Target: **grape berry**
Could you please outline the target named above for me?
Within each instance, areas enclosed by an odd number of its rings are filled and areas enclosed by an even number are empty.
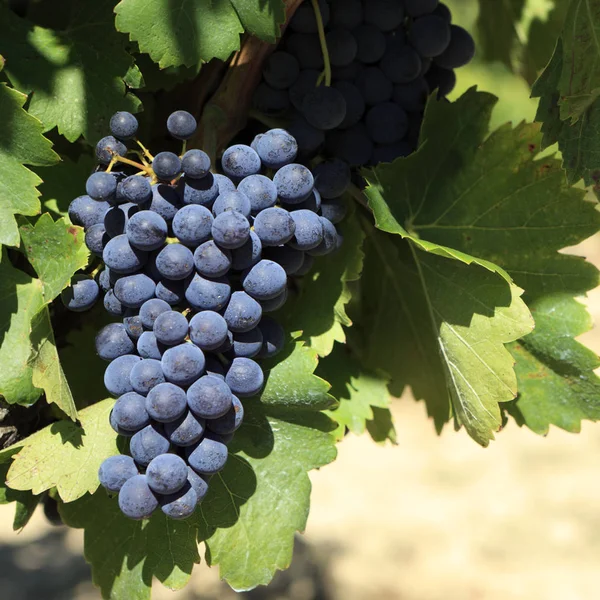
[[[300,156],[310,158],[318,154],[344,160],[352,167],[373,165],[409,155],[416,149],[427,96],[437,90],[439,98],[448,95],[456,83],[454,69],[464,66],[473,59],[475,52],[474,40],[466,30],[453,24],[450,9],[438,0],[323,0],[319,2],[332,77],[330,82],[326,80],[325,63],[312,2],[306,0],[297,10],[279,48],[264,65],[262,82],[257,88],[253,106],[259,111],[289,121],[289,130],[297,139]]]
[[[88,178],[85,195],[75,199],[68,210],[72,221],[86,228],[86,241],[91,251],[105,262],[96,279],[78,274],[62,296],[66,307],[77,312],[90,309],[103,291],[105,309],[121,321],[107,325],[96,335],[96,353],[109,363],[104,374],[105,388],[117,399],[109,419],[115,432],[129,439],[129,455],[113,456],[103,462],[97,475],[109,494],[118,494],[119,509],[131,519],[146,519],[157,509],[174,520],[189,517],[207,493],[209,478],[224,468],[228,457],[227,445],[244,419],[243,399],[260,394],[266,378],[258,361],[276,356],[283,349],[286,334],[276,320],[262,315],[282,307],[287,297],[288,277],[310,271],[314,257],[334,252],[342,241],[327,213],[338,222],[344,215],[342,196],[350,182],[350,171],[342,161],[329,161],[311,170],[296,161],[298,142],[289,132],[277,128],[257,137],[251,147],[239,143],[225,151],[221,162],[225,175],[210,172],[210,159],[202,150],[190,149],[181,158],[170,151],[147,157],[136,168],[121,163],[122,171],[112,171],[127,151],[126,143],[136,143],[137,121],[133,115],[120,112],[111,121],[112,136],[103,139],[96,150],[101,167]],[[168,118],[167,127],[172,136],[183,141],[193,136],[196,124],[192,115],[179,110]],[[287,58],[272,60],[273,81],[287,83],[284,74],[277,73],[280,64],[289,65]],[[322,208],[321,191],[329,204]]]

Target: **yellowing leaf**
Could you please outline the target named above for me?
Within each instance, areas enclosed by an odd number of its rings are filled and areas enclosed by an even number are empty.
[[[79,412],[80,425],[66,420],[54,423],[35,433],[21,442],[22,448],[15,456],[7,477],[7,485],[14,490],[31,490],[35,495],[55,487],[64,502],[72,502],[87,493],[93,493],[99,486],[97,474],[99,466],[105,458],[119,453],[117,446],[117,435],[109,425],[109,415],[115,400],[108,399],[85,409]]]

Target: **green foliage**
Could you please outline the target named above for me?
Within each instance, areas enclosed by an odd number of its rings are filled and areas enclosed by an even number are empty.
[[[36,316],[33,321],[31,339],[32,353],[29,359],[29,364],[32,369],[32,384],[37,387],[43,389],[47,402],[56,404],[71,420],[77,420],[77,412],[74,399],[60,362],[48,309],[46,306]]]
[[[54,403],[73,420],[77,414],[74,400],[60,364],[47,304],[52,301],[69,282],[73,274],[87,263],[88,252],[83,243],[83,229],[66,224],[64,219],[54,222],[49,214],[44,214],[34,226],[23,219],[20,231],[23,241],[23,251],[41,278],[35,279],[13,267],[5,252],[0,263],[2,295],[2,313],[4,321],[1,327],[3,338],[0,353],[4,368],[0,377],[0,392],[9,403],[31,404],[44,392],[49,403]]]
[[[477,27],[481,44],[480,51],[483,59],[491,61],[499,61],[511,68],[514,60],[515,48],[519,43],[518,25],[523,15],[526,0],[508,0],[501,2],[494,0],[479,0],[479,17],[477,23]]]
[[[0,394],[10,403],[31,404],[39,398],[41,391],[35,387],[32,381],[33,371],[29,361],[32,350],[30,337],[32,333],[34,316],[45,306],[41,281],[31,277],[11,265],[7,252],[3,251],[0,263],[0,338],[2,342],[0,346],[0,362],[2,366],[0,373]]]
[[[563,26],[562,41],[564,54],[570,58],[563,65],[558,86],[560,111],[560,120],[569,120],[574,124],[581,118],[585,112],[597,99],[600,94],[600,47],[598,36],[600,29],[600,2],[596,0],[572,0]]]
[[[68,2],[61,6],[63,28],[59,31],[37,26],[16,16],[0,4],[0,22],[2,26],[0,38],[0,51],[7,59],[6,73],[15,87],[31,95],[29,113],[42,121],[45,132],[55,127],[71,142],[82,135],[90,142],[95,142],[107,132],[110,116],[118,110],[139,111],[141,107],[140,101],[126,90],[125,78],[130,86],[139,76],[131,73],[136,69],[133,59],[126,51],[126,38],[114,30],[113,0],[84,0],[76,2]]]
[[[339,424],[335,434],[338,441],[344,437],[346,429],[356,435],[363,435],[368,428],[375,440],[382,443],[388,439],[395,444],[396,437],[390,414],[390,398],[387,388],[388,381],[386,376],[362,369],[359,361],[351,355],[348,347],[337,343],[332,353],[319,363],[319,374],[332,384],[331,394],[339,400],[339,406],[327,414]],[[374,431],[381,432],[374,435]]]
[[[97,474],[100,465],[104,459],[119,452],[116,441],[117,436],[110,426],[108,419],[114,400],[105,400],[79,412],[80,425],[66,420],[57,422],[42,429],[18,444],[23,447],[13,458],[6,480],[9,487],[15,490],[31,490],[35,495],[55,487],[64,502],[72,502],[87,493],[93,493],[99,486]]]
[[[37,169],[37,174],[44,180],[39,189],[42,195],[42,202],[44,209],[58,216],[67,216],[68,208],[71,201],[84,193],[86,181],[95,166],[95,162],[91,156],[82,154],[76,162],[64,157],[62,162],[51,168]]]
[[[363,364],[372,369],[382,368],[391,376],[391,392],[398,395],[409,384],[416,398],[424,399],[439,431],[452,413],[478,444],[487,445],[502,423],[499,403],[514,399],[517,389],[512,358],[503,345],[531,332],[533,324],[526,306],[519,297],[521,291],[496,274],[476,265],[470,266],[415,249],[412,244],[377,234],[372,234],[368,248],[363,279],[364,341]]]
[[[372,322],[379,312],[392,310],[390,302],[378,300],[382,294],[388,294],[409,316],[407,322],[421,316],[411,327],[412,340],[399,355],[406,358],[386,367],[392,378],[392,391],[398,393],[409,382],[416,396],[425,398],[439,428],[449,415],[446,385],[443,376],[448,377],[437,361],[439,339],[427,339],[421,334],[427,318],[424,302],[433,306],[432,322],[461,320],[460,313],[470,304],[466,299],[457,307],[456,294],[468,293],[472,301],[482,303],[486,288],[478,285],[477,278],[458,264],[440,266],[417,250],[480,265],[514,282],[526,292],[525,298],[532,303],[557,293],[578,295],[597,285],[597,270],[580,258],[558,253],[564,247],[576,244],[596,232],[600,226],[600,216],[594,204],[585,201],[583,192],[567,187],[558,161],[552,158],[535,160],[541,142],[537,126],[522,124],[513,130],[510,126],[502,127],[486,139],[486,126],[493,103],[491,96],[470,91],[453,104],[430,103],[427,110],[419,151],[410,157],[396,162],[392,167],[380,166],[367,176],[372,186],[366,191],[379,228],[407,239],[411,250],[377,235],[371,238],[371,252],[378,251],[377,259],[368,255],[363,280],[366,298],[363,310],[370,317],[363,326],[369,339],[367,357],[374,352],[372,367],[385,365],[404,342],[398,340],[408,324],[403,322],[393,334],[382,324],[380,339]],[[429,290],[431,282],[440,278],[436,273],[444,276],[433,288],[438,294],[443,280],[461,282],[445,301]],[[463,369],[457,381],[466,380],[468,390],[476,390],[477,370]],[[499,290],[493,296],[492,305],[508,307],[515,298],[514,289],[510,297]],[[527,333],[526,316],[522,313],[511,335]],[[520,391],[519,402],[525,403],[535,388],[533,384]],[[509,383],[501,399],[509,400],[516,388]],[[379,263],[387,257],[386,277],[381,277]],[[483,422],[499,424],[499,412]],[[380,321],[386,324],[393,319],[389,311]],[[478,321],[471,316],[465,321],[473,328]],[[537,325],[537,334],[546,326],[543,321]],[[496,341],[505,343],[510,340],[501,335]],[[373,285],[379,285],[379,293],[372,292]],[[415,347],[420,355],[414,365]],[[550,344],[549,335],[539,338]],[[454,400],[454,412],[461,418]],[[440,355],[447,355],[443,344]],[[575,368],[567,357],[566,365]],[[437,298],[442,310],[432,300]],[[487,279],[485,271],[476,268]],[[489,299],[480,306],[489,306]]]
[[[162,68],[183,66],[192,67],[215,58],[225,60],[240,47],[240,36],[245,29],[267,41],[274,42],[279,32],[279,27],[284,21],[285,14],[283,2],[279,0],[174,0],[123,0],[115,7],[117,30],[128,34],[131,40],[137,43],[141,51],[148,54]]]
[[[290,408],[314,410],[324,410],[335,404],[335,400],[327,393],[330,387],[328,383],[313,374],[318,364],[317,353],[300,342],[288,343],[283,355],[264,363],[264,368],[268,371],[266,384],[261,396],[262,403],[269,405]]]
[[[61,507],[61,513],[67,524],[85,529],[85,555],[92,566],[93,578],[106,598],[149,598],[153,575],[173,590],[185,586],[194,564],[200,561],[196,539],[204,541],[207,547],[206,558],[210,564],[219,565],[221,577],[236,589],[246,589],[269,583],[276,570],[290,566],[295,531],[304,529],[309,509],[310,482],[307,475],[308,470],[323,466],[334,459],[336,452],[329,419],[320,413],[267,409],[255,401],[247,401],[245,421],[230,447],[230,456],[225,470],[211,479],[209,493],[197,515],[183,522],[169,521],[159,511],[148,522],[136,523],[122,516],[115,501],[108,499],[103,490]]]
[[[568,187],[580,179],[600,190],[598,80],[596,37],[600,0],[556,0],[553,10],[528,24],[532,6],[523,0],[479,0],[479,54],[484,60],[499,61],[531,81],[548,58],[557,31],[564,27],[552,60],[534,88],[542,124],[505,125],[488,133],[495,97],[471,89],[454,103],[429,101],[417,153],[361,173],[368,185],[364,195],[355,187],[348,196],[349,215],[340,228],[345,244],[334,254],[317,261],[307,277],[290,285],[290,301],[276,316],[290,336],[281,355],[265,363],[266,385],[260,397],[244,400],[245,421],[232,442],[226,469],[211,479],[208,496],[192,518],[182,522],[168,521],[160,511],[146,522],[131,522],[120,513],[116,500],[98,488],[97,470],[104,459],[121,451],[108,419],[114,400],[105,398],[102,361],[95,355],[94,335],[110,319],[100,305],[85,315],[68,315],[56,300],[75,272],[89,265],[82,230],[68,223],[68,205],[80,193],[94,165],[91,144],[108,132],[108,120],[116,110],[147,111],[143,140],[153,149],[165,132],[151,129],[152,114],[188,106],[203,83],[211,95],[221,68],[203,65],[213,58],[228,60],[246,32],[273,44],[278,39],[288,6],[281,0],[67,0],[58,12],[49,0],[40,0],[21,18],[0,3],[0,107],[5,121],[0,133],[0,242],[3,246],[0,264],[0,393],[9,404],[31,405],[42,397],[51,405],[35,407],[47,426],[0,453],[0,502],[16,504],[15,528],[23,528],[43,494],[59,497],[63,521],[85,531],[85,553],[104,598],[150,599],[153,578],[176,591],[186,584],[204,546],[205,558],[236,591],[268,584],[276,572],[290,565],[295,534],[305,528],[310,502],[309,472],[335,460],[337,443],[348,433],[369,434],[377,443],[396,442],[390,399],[410,387],[415,397],[424,401],[438,431],[451,419],[482,445],[487,445],[508,415],[539,434],[546,434],[553,425],[576,433],[584,420],[600,420],[599,359],[575,339],[592,326],[586,310],[576,299],[598,284],[598,271],[583,259],[560,252],[600,230],[600,213],[581,190]],[[539,151],[558,141],[568,181],[558,160]]]
[[[6,504],[15,503],[15,514],[13,522],[13,530],[17,531],[23,529],[27,524],[39,502],[39,497],[33,495],[29,492],[17,491],[7,487],[5,482],[9,466],[10,453],[5,453],[4,457],[0,457],[0,504]]]
[[[563,155],[563,164],[569,182],[573,184],[582,179],[586,186],[592,186],[597,196],[600,194],[600,171],[596,157],[600,147],[598,143],[600,127],[600,102],[594,102],[576,123],[561,120],[560,93],[558,88],[563,69],[563,43],[559,40],[551,61],[534,86],[532,92],[533,96],[541,98],[535,120],[542,122],[543,148],[557,143]]]
[[[181,589],[188,581],[194,564],[200,562],[197,541],[198,517],[181,522],[169,520],[158,510],[149,521],[139,522],[127,518],[120,512],[116,500],[107,496],[105,490],[101,489],[92,495],[87,495],[72,503],[59,505],[60,514],[66,524],[72,527],[85,529],[84,544],[85,557],[92,566],[92,580],[100,589],[104,598],[143,600],[150,600],[152,580],[154,576],[171,589]]]
[[[518,401],[508,409],[518,422],[526,425],[536,433],[544,435],[548,433],[550,425],[555,425],[571,432],[580,432],[582,419],[594,421],[600,419],[600,380],[593,372],[600,364],[596,354],[574,339],[592,327],[591,318],[584,306],[571,297],[559,293],[543,297],[531,304],[536,323],[536,330],[518,343],[511,345],[510,350],[515,359],[520,393]]]
[[[54,222],[51,216],[47,213],[41,216],[34,225],[27,222],[20,226],[20,232],[23,243],[23,250],[36,272],[43,285],[43,294],[47,302],[53,300],[69,283],[73,274],[87,265],[90,252],[85,245],[83,228],[70,225],[63,219]]]
[[[311,484],[306,472],[324,466],[335,459],[336,453],[333,436],[328,432],[334,428],[328,418],[318,413],[304,413],[287,410],[266,411],[259,406],[249,406],[244,426],[236,434],[232,447],[234,454],[223,472],[211,480],[211,491],[201,506],[203,528],[200,533],[207,546],[207,561],[213,565],[219,565],[221,575],[235,590],[244,590],[269,583],[277,569],[286,569],[291,561],[295,531],[303,531],[308,517]]]
[[[552,59],[533,87],[532,95],[540,100],[536,120],[542,122],[543,142],[544,147],[557,143],[562,153],[568,181],[574,184],[582,178],[586,186],[592,186],[596,194],[600,195],[600,166],[597,160],[599,150],[598,133],[600,129],[599,74],[597,64],[599,52],[597,37],[600,26],[600,5],[597,1],[585,3],[578,0],[572,0],[567,9],[563,4],[561,14],[566,13],[561,35],[556,44]]]
[[[344,223],[340,227],[340,232],[344,239],[344,243],[341,249],[333,255],[320,260],[301,283],[301,287],[297,295],[289,299],[281,313],[284,325],[294,336],[304,340],[321,356],[326,356],[332,351],[335,342],[345,343],[346,339],[344,327],[350,327],[352,323],[345,310],[352,297],[351,284],[360,278],[364,255],[362,249],[364,235],[355,212],[351,211]],[[346,202],[352,202],[351,198],[346,198]]]
[[[27,97],[10,88],[4,83],[0,82],[0,112],[3,116],[3,125],[0,129],[0,192],[2,199],[0,206],[0,244],[16,247],[19,243],[19,235],[14,214],[33,216],[40,212],[39,192],[36,188],[41,183],[41,179],[24,166],[48,166],[58,162],[58,157],[51,148],[51,142],[42,136],[42,127],[38,120],[30,115],[22,109]]]

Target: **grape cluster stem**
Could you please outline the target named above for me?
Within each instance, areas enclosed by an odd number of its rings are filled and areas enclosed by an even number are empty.
[[[318,2],[318,0],[311,0],[314,11],[317,24],[319,38],[321,46],[324,62],[324,70],[316,84],[320,86],[323,81],[326,87],[331,87],[332,75],[331,64],[325,34],[323,21]]]

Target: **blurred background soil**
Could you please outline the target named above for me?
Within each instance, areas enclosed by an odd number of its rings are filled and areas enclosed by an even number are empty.
[[[218,580],[218,570],[199,566],[187,588],[174,594],[156,583],[153,598],[179,600],[364,600],[590,600],[600,597],[597,580],[600,564],[600,424],[585,423],[579,436],[554,429],[544,439],[510,422],[488,449],[479,448],[465,433],[448,429],[438,438],[421,405],[407,395],[395,402],[393,410],[398,431],[398,447],[378,447],[368,438],[347,437],[340,445],[337,462],[313,474],[312,509],[306,534],[298,537],[293,565],[287,572],[279,574],[271,585],[245,594],[236,594]],[[49,526],[40,511],[19,535],[12,533],[12,506],[0,506],[0,600],[96,600],[101,598],[90,582],[90,571],[82,556],[82,532]],[[461,71],[455,97],[472,85],[501,95],[491,126],[534,118],[536,103],[528,98],[528,86],[500,66],[476,63]],[[451,3],[456,21],[472,30],[477,11],[475,0],[456,0]],[[574,250],[600,266],[600,238],[594,238]],[[600,289],[585,299],[596,322],[600,324]],[[579,338],[596,352],[600,352],[599,328]],[[530,14],[544,14],[550,4],[545,0],[530,2]]]

